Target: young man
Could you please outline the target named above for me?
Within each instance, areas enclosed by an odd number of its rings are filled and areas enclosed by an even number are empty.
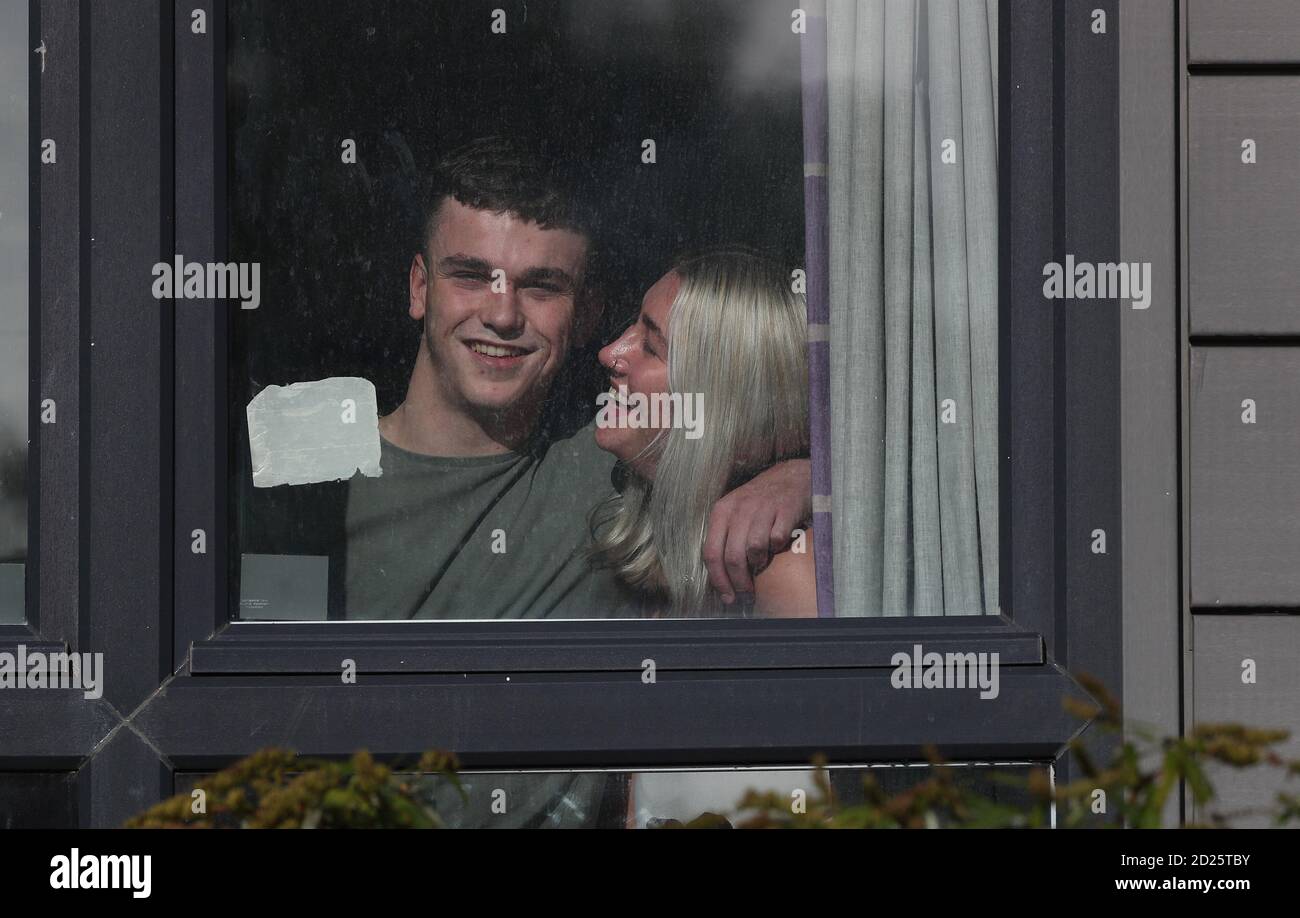
[[[612,490],[613,457],[596,447],[591,426],[565,432],[556,401],[573,397],[556,386],[572,350],[588,342],[599,326],[602,305],[593,293],[590,225],[541,155],[501,139],[484,139],[458,149],[442,162],[426,205],[422,250],[414,255],[409,274],[409,315],[421,323],[420,345],[402,405],[380,420],[382,477],[357,477],[324,489],[336,501],[340,486],[346,489],[342,526],[296,523],[296,538],[317,541],[317,550],[286,543],[284,553],[330,555],[331,616],[351,619],[580,618],[627,614],[630,599],[609,571],[595,567],[588,556],[590,510]],[[807,462],[770,470],[722,500],[710,522],[710,577],[723,596],[752,588],[750,574],[765,565],[769,552],[783,549],[810,504]]]

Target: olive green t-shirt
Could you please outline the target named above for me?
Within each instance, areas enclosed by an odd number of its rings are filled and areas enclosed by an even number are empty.
[[[354,477],[349,483],[346,508],[346,617],[350,619],[446,619],[601,618],[627,615],[630,597],[609,569],[595,566],[585,554],[591,539],[589,515],[596,504],[614,492],[610,479],[615,459],[596,445],[592,425],[567,438],[543,443],[525,450],[484,457],[436,457],[412,453],[381,439],[381,477]]]

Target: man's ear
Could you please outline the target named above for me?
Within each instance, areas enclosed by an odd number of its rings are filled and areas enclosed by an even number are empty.
[[[426,309],[429,279],[428,272],[423,254],[417,252],[414,256],[410,267],[408,280],[409,296],[408,312],[412,319],[420,320],[424,318]]]

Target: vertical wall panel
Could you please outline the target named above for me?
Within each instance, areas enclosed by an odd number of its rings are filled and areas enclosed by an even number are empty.
[[[1178,303],[1177,116],[1173,102],[1177,93],[1176,4],[1171,0],[1120,4],[1120,257],[1125,262],[1151,263],[1151,302],[1146,310],[1119,304],[1122,477],[1123,708],[1127,724],[1154,728],[1166,735],[1177,735],[1180,727],[1180,619],[1179,544]],[[1176,826],[1179,813],[1178,799],[1171,797],[1164,824]]]
[[[1300,616],[1274,615],[1227,616],[1201,615],[1195,618],[1197,657],[1195,693],[1196,720],[1200,723],[1243,723],[1264,728],[1290,730],[1291,737],[1275,750],[1285,757],[1300,760],[1300,657],[1294,650],[1300,646]],[[1279,791],[1295,792],[1295,780],[1284,781],[1284,769],[1263,765],[1244,769],[1215,765],[1208,772],[1217,793],[1213,808],[1223,814],[1271,808]],[[1231,821],[1235,827],[1266,827],[1270,823],[1264,812],[1252,812]],[[1252,666],[1248,681],[1242,676]]]
[[[1224,347],[1193,347],[1191,357],[1191,526],[1190,530],[1192,602],[1193,607],[1300,607],[1300,347]]]
[[[1300,331],[1296,237],[1300,225],[1297,183],[1300,104],[1300,4],[1284,0],[1183,0],[1183,207],[1184,292],[1182,306],[1185,537],[1184,633],[1192,636],[1185,668],[1185,729],[1215,720],[1287,728],[1295,734],[1300,724],[1295,659],[1300,658],[1300,633],[1295,616],[1268,614],[1275,610],[1300,608],[1300,407],[1300,349],[1292,346]],[[1222,770],[1213,773],[1220,809],[1275,807],[1264,769]],[[1258,664],[1258,681],[1243,681],[1242,663],[1248,657]],[[1243,141],[1254,140],[1253,162],[1245,162]],[[1230,609],[1241,614],[1217,616],[1206,613]],[[1191,818],[1206,817],[1188,804]],[[1245,824],[1262,824],[1262,815]]]
[[[1189,302],[1192,334],[1300,334],[1300,261],[1297,257],[1297,240],[1300,236],[1300,75],[1191,75],[1188,88],[1188,172]],[[1249,153],[1242,146],[1252,141],[1254,162],[1243,162]],[[1300,21],[1300,3],[1295,18]]]
[[[1297,0],[1190,0],[1187,6],[1189,58],[1192,64],[1221,64],[1244,63],[1269,64],[1300,63],[1300,18],[1297,14]]]

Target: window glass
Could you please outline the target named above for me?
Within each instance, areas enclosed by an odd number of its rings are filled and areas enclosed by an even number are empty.
[[[261,620],[370,620],[966,614],[997,611],[997,343],[994,20],[951,16],[948,4],[890,4],[911,14],[868,23],[826,21],[782,2],[506,3],[488,6],[383,4],[365,11],[235,1],[229,5],[226,120],[229,133],[229,264],[176,266],[186,288],[228,300],[235,512],[232,617]]]
[[[76,774],[49,772],[7,772],[0,775],[0,829],[74,829],[78,827],[78,802]]]
[[[0,0],[0,623],[23,622],[27,547],[27,511],[29,330],[28,49],[28,4],[22,0]]]
[[[458,790],[445,779],[429,776],[411,782],[417,796],[434,810],[447,828],[582,828],[627,829],[665,828],[712,813],[740,826],[758,811],[740,806],[748,791],[775,795],[782,809],[766,811],[773,816],[785,816],[784,805],[810,813],[827,800],[812,768],[713,768],[709,769],[461,772]],[[866,803],[868,779],[886,797],[897,796],[936,776],[935,768],[925,765],[831,766],[825,770],[826,781],[838,810]],[[1027,809],[1032,799],[1026,786],[1033,765],[1022,762],[1001,763],[958,763],[950,766],[951,786],[1002,806]],[[176,776],[176,793],[187,795],[211,779],[208,773],[181,773]]]

